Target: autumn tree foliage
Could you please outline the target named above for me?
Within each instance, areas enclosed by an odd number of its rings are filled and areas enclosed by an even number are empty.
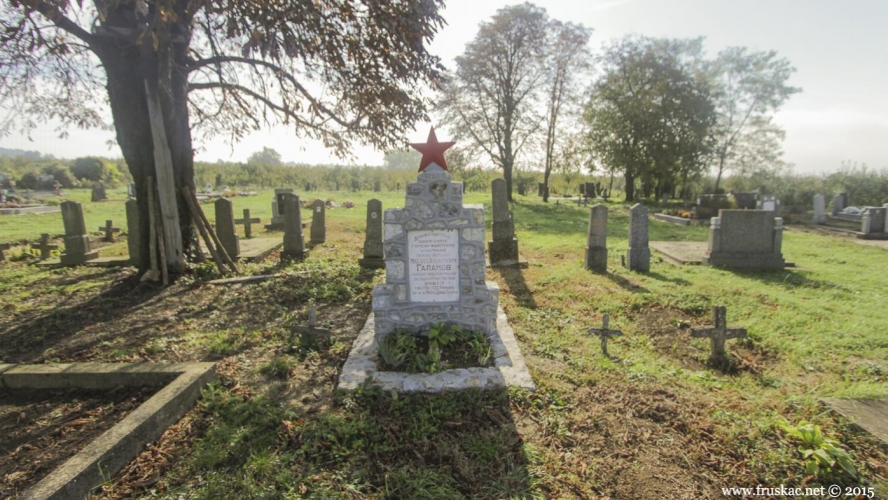
[[[191,240],[191,224],[180,188],[193,186],[194,134],[209,137],[224,134],[234,142],[251,132],[273,124],[291,125],[295,142],[300,138],[318,139],[341,155],[347,155],[352,143],[363,142],[385,150],[401,145],[404,131],[428,116],[423,90],[440,79],[440,62],[426,48],[443,23],[440,0],[290,0],[283,2],[235,0],[0,0],[0,100],[7,113],[0,123],[0,134],[33,129],[40,121],[59,120],[63,127],[101,127],[104,108],[110,107],[117,142],[133,176],[142,214],[146,214],[146,179],[156,173],[156,158],[166,155],[172,167],[178,225],[185,248]],[[181,256],[168,262],[174,272],[182,268]],[[147,242],[147,218],[143,216],[142,241]]]

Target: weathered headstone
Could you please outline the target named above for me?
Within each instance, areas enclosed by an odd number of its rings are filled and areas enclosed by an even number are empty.
[[[283,200],[286,195],[295,193],[293,189],[275,189],[274,196],[272,203],[272,218],[270,223],[266,225],[266,229],[278,230],[284,227],[284,223],[285,213]]]
[[[40,260],[46,260],[52,257],[52,250],[58,249],[59,245],[50,243],[50,235],[47,233],[42,233],[40,243],[36,246],[41,252]]]
[[[105,225],[103,226],[99,226],[98,230],[104,232],[103,240],[107,242],[115,242],[115,233],[120,232],[120,228],[114,227],[112,220],[106,220]]]
[[[607,253],[606,242],[608,210],[607,206],[600,204],[596,204],[590,210],[590,216],[587,235],[587,243],[585,255],[585,268],[598,273],[607,273]]]
[[[542,197],[544,194],[546,185],[544,183],[540,182],[538,182],[538,192],[537,196],[538,196]]]
[[[233,222],[238,225],[244,225],[245,233],[245,238],[249,239],[252,238],[252,224],[258,224],[262,221],[258,218],[251,218],[250,209],[246,208],[243,211],[243,219],[237,219]]]
[[[758,201],[758,193],[754,192],[731,192],[730,195],[734,200],[737,209],[756,209]],[[721,208],[729,208],[727,207],[718,207]]]
[[[381,182],[377,180],[375,182],[374,180],[373,188],[374,192],[380,192],[381,190]]]
[[[383,223],[382,204],[380,200],[374,199],[370,199],[367,205],[367,213],[365,239],[363,250],[363,258],[359,260],[359,266],[371,268],[380,268],[385,266],[384,256],[383,235]]]
[[[137,200],[133,198],[126,201],[125,205],[126,209],[127,227],[127,245],[129,253],[129,264],[136,267],[141,267],[141,242],[140,215],[138,209],[138,204]]]
[[[694,338],[710,338],[711,350],[709,360],[711,364],[720,364],[727,360],[727,354],[725,348],[726,339],[747,338],[747,332],[745,328],[728,328],[726,320],[726,306],[713,306],[712,313],[714,328],[693,329],[691,335]]]
[[[97,182],[92,185],[91,197],[91,201],[94,202],[107,200],[107,197],[104,185],[102,182]]]
[[[602,353],[605,357],[609,357],[607,349],[608,341],[610,337],[623,336],[623,331],[609,329],[609,314],[604,314],[603,319],[603,324],[601,328],[589,328],[586,332],[599,336],[601,341],[601,347]]]
[[[782,243],[783,219],[774,216],[774,212],[762,210],[719,210],[719,216],[711,218],[708,248],[704,258],[704,263],[720,267],[741,269],[782,270],[785,264],[781,251]]]
[[[372,302],[376,337],[380,342],[397,327],[417,332],[429,328],[431,324],[441,322],[455,324],[466,329],[481,331],[488,335],[495,334],[499,289],[495,282],[485,282],[485,237],[484,210],[482,205],[462,205],[463,184],[451,181],[450,173],[432,162],[418,175],[417,182],[408,184],[404,208],[387,209],[384,216],[386,283],[375,286]]]
[[[813,203],[814,217],[813,224],[825,224],[827,220],[825,212],[825,196],[821,194],[818,194],[813,196]]]
[[[778,217],[780,214],[780,203],[776,196],[772,194],[762,194],[756,204],[756,209],[769,211],[774,212]]]
[[[82,206],[79,202],[69,201],[65,201],[60,204],[61,208],[65,232],[64,243],[65,241],[65,252],[61,256],[61,263],[66,266],[76,266],[98,257],[98,252],[92,251],[86,229],[83,214]]]
[[[509,209],[508,196],[506,189],[506,180],[499,178],[492,181],[493,233],[493,239],[488,243],[490,264],[494,266],[513,266],[518,264],[518,241],[514,234],[514,225],[512,213]]]
[[[325,214],[326,206],[324,200],[316,199],[312,205],[312,215],[310,231],[310,243],[315,244],[325,243],[326,235]]]
[[[833,202],[831,215],[835,216],[843,210],[848,206],[848,197],[846,193],[840,193],[834,197]]]
[[[5,243],[0,243],[0,261],[5,261],[6,259],[5,251],[9,250],[11,248],[11,244],[7,242],[3,242]]]
[[[886,208],[882,207],[867,207],[862,218],[861,231],[865,236],[883,235],[886,231]]]
[[[220,242],[225,251],[232,260],[236,260],[240,254],[240,247],[238,238],[235,227],[235,221],[233,213],[233,205],[231,201],[225,198],[219,198],[214,202],[215,210],[215,229]]]
[[[648,212],[647,207],[639,203],[637,203],[630,208],[629,235],[629,247],[627,253],[627,266],[629,270],[644,272],[649,272],[650,266],[649,229]]]
[[[305,257],[305,244],[302,232],[301,209],[299,197],[291,193],[285,193],[280,203],[284,208],[284,235],[282,257],[286,259],[301,259]]]

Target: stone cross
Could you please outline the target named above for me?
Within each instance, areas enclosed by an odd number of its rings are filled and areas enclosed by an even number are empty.
[[[244,225],[245,231],[245,238],[252,238],[252,224],[258,224],[262,221],[258,218],[250,218],[250,209],[246,208],[243,211],[243,219],[236,219],[233,223],[240,225]]]
[[[726,339],[747,338],[747,332],[745,328],[728,328],[726,325],[726,306],[713,306],[712,312],[714,328],[693,329],[691,335],[694,338],[709,338],[711,343],[710,363],[720,363],[727,359],[725,348]]]
[[[236,260],[240,254],[239,240],[236,233],[232,202],[228,199],[224,198],[219,198],[214,202],[215,212],[215,227],[218,238],[225,251],[232,260]]]
[[[599,336],[601,340],[601,346],[602,352],[605,357],[609,357],[607,350],[608,339],[611,337],[620,336],[624,335],[622,331],[609,329],[609,314],[605,314],[603,317],[603,323],[601,328],[589,328],[586,332]]]
[[[818,194],[813,197],[813,203],[814,217],[813,224],[825,224],[827,220],[825,213],[825,198],[823,194]]]
[[[308,324],[309,328],[313,328],[316,327],[316,309],[313,307],[309,309],[308,314]]]
[[[587,242],[585,258],[585,269],[599,273],[607,273],[607,253],[606,242],[608,210],[607,206],[600,204],[596,204],[590,210],[590,216],[587,237]]]
[[[630,208],[629,235],[629,247],[627,253],[627,269],[642,272],[648,272],[650,268],[649,227],[647,206],[637,203]]]
[[[127,245],[129,253],[129,264],[136,267],[141,267],[141,242],[140,215],[138,209],[138,204],[137,200],[133,198],[126,201],[125,206],[126,210],[127,228]]]
[[[371,268],[384,268],[383,223],[382,204],[380,200],[374,199],[368,200],[367,209],[365,240],[363,250],[363,258],[359,260],[359,266]]]
[[[103,240],[107,242],[114,242],[115,240],[114,233],[120,232],[120,228],[113,227],[113,220],[106,220],[105,225],[98,228],[99,230],[104,232],[104,236]]]
[[[302,232],[301,211],[300,199],[297,195],[290,193],[286,193],[282,196],[284,212],[284,232],[282,257],[286,259],[301,259],[305,257],[305,244]]]
[[[312,205],[312,215],[310,233],[310,243],[317,244],[324,243],[326,239],[325,215],[326,205],[323,200],[317,199]]]
[[[506,182],[502,177],[492,181],[493,231],[493,241],[489,242],[489,257],[491,266],[506,265],[514,265],[518,263],[518,242],[514,235],[514,224],[512,214],[509,208]]]
[[[60,256],[62,264],[66,266],[76,266],[97,258],[99,253],[92,251],[84,220],[82,204],[71,200],[60,203],[65,231],[65,252]]]
[[[11,244],[7,242],[8,243],[0,243],[0,261],[2,261],[6,260],[6,257],[4,252],[10,248]]]
[[[50,235],[47,233],[43,233],[39,244],[35,247],[41,250],[41,260],[46,260],[52,257],[51,251],[59,248],[58,244],[50,244]]]

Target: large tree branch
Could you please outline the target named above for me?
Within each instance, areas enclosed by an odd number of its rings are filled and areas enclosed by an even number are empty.
[[[52,5],[45,1],[40,0],[32,4],[33,8],[56,26],[66,32],[83,41],[92,48],[94,39],[94,36],[89,33],[78,25],[72,20],[64,15],[58,6]]]
[[[362,117],[360,116],[349,122],[343,120],[337,116],[335,112],[326,107],[315,98],[294,78],[290,72],[273,63],[263,60],[237,56],[222,55],[218,55],[209,58],[196,60],[188,65],[188,72],[210,65],[219,65],[225,63],[237,63],[248,64],[254,66],[260,66],[269,69],[280,79],[285,80],[291,84],[302,95],[309,100],[313,108],[325,115],[338,124],[344,127],[350,128],[356,125],[361,121]]]

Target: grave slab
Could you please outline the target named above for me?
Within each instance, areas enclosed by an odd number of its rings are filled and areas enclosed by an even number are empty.
[[[154,441],[171,425],[180,419],[199,398],[201,389],[216,378],[215,363],[77,363],[50,365],[17,365],[4,369],[0,364],[0,386],[18,389],[65,389],[69,388],[110,390],[122,386],[156,386],[164,387],[126,417],[52,472],[37,484],[25,492],[24,497],[32,500],[84,498],[91,489],[99,485],[133,459],[143,450],[146,444]]]
[[[656,250],[663,257],[665,261],[677,266],[686,265],[697,265],[702,264],[708,247],[707,242],[682,242],[660,241],[652,241],[649,245],[651,249]]]
[[[377,367],[378,355],[378,345],[374,324],[374,313],[370,314],[353,345],[338,381],[337,389],[346,390],[354,390],[363,385],[368,378],[372,378],[370,384],[387,391],[436,393],[444,391],[477,388],[489,390],[507,387],[517,387],[529,390],[535,390],[535,386],[528,370],[514,334],[502,307],[498,305],[496,320],[496,334],[488,337],[491,344],[495,366],[486,368],[469,368],[445,370],[435,374],[418,373],[414,374],[379,371]]]
[[[876,399],[848,399],[826,398],[821,401],[835,411],[870,433],[888,446],[888,398]]]

